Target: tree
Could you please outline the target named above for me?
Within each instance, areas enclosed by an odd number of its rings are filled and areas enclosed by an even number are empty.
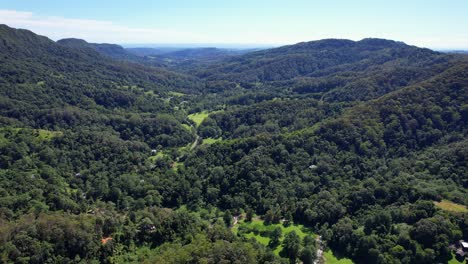
[[[301,249],[300,237],[296,233],[295,231],[290,231],[285,237],[282,244],[283,245],[283,249],[281,253],[285,257],[289,258],[291,263],[295,263],[295,261],[298,257]]]
[[[303,238],[303,243],[304,247],[315,247],[315,240],[313,236],[312,235],[308,235]]]
[[[312,263],[316,257],[316,251],[315,240],[313,236],[309,235],[308,235],[304,237],[303,242],[304,247],[303,248],[301,251],[300,256],[301,261],[305,264]]]
[[[246,220],[244,221],[250,222],[252,221],[253,215],[254,213],[252,209],[250,208],[248,208],[246,212]]]
[[[305,247],[301,250],[300,257],[301,261],[305,264],[311,264],[313,263],[316,256],[315,252],[312,248],[306,247]]]
[[[277,227],[271,232],[270,237],[271,241],[270,239],[269,245],[271,248],[275,248],[279,243],[282,236],[282,229],[279,227]]]
[[[227,227],[230,227],[232,225],[233,217],[230,211],[228,211],[230,210],[226,211],[223,217],[223,219]]]
[[[292,212],[287,212],[285,216],[285,218],[283,224],[286,228],[287,227],[293,223],[293,217],[291,213]]]

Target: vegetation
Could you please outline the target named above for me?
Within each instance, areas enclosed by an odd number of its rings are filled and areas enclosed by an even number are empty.
[[[123,50],[114,46],[98,46],[77,40],[55,42],[28,31],[0,26],[0,261],[10,263],[215,263],[231,262],[252,263],[312,263],[316,256],[316,235],[320,235],[325,249],[324,257],[330,263],[446,263],[454,261],[449,245],[468,236],[468,180],[466,176],[468,151],[468,62],[463,54],[447,55],[391,41],[370,39],[360,41],[326,40],[295,45],[193,63],[181,59],[175,64],[154,65],[128,57],[115,59]],[[245,214],[246,219],[236,223],[236,217]]]
[[[206,112],[195,113],[188,115],[188,118],[193,121],[196,125],[197,126],[198,126],[208,117],[209,113],[205,111]]]
[[[328,264],[352,264],[353,262],[349,259],[345,258],[341,258],[339,259],[330,251],[325,251],[324,254],[325,263]]]
[[[454,212],[456,212],[467,213],[468,211],[467,207],[463,205],[457,204],[447,200],[443,200],[439,202],[435,202],[435,205],[443,210]]]
[[[271,248],[276,255],[278,255],[283,251],[283,247],[282,243],[284,240],[284,235],[288,234],[293,232],[298,235],[299,239],[302,240],[308,235],[313,236],[311,230],[299,224],[292,224],[285,227],[282,223],[272,224],[265,224],[265,221],[260,219],[254,219],[250,222],[242,221],[236,229],[235,231],[238,235],[243,236],[247,238],[254,238],[260,243]],[[311,246],[315,248],[315,244]]]

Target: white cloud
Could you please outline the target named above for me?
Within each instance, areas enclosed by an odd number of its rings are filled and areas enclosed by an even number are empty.
[[[128,44],[135,43],[189,43],[193,44],[198,43],[219,43],[213,45],[218,45],[223,43],[260,45],[265,44],[281,45],[326,38],[343,38],[358,40],[368,37],[377,37],[402,41],[408,44],[438,49],[448,48],[461,49],[468,47],[468,34],[452,35],[448,33],[427,35],[429,34],[415,30],[410,34],[406,32],[400,32],[390,29],[380,31],[363,29],[357,30],[347,27],[343,27],[339,24],[333,25],[327,28],[308,27],[288,27],[279,29],[259,26],[239,29],[239,25],[220,24],[208,33],[200,34],[193,32],[182,32],[177,30],[154,28],[131,27],[108,21],[85,19],[74,19],[61,17],[41,16],[34,13],[14,10],[0,10],[0,24],[6,24],[12,27],[28,29],[38,34],[43,35],[55,40],[72,37],[84,39],[90,42],[124,43]]]
[[[83,19],[73,19],[61,17],[40,16],[36,15],[31,12],[27,12],[12,10],[0,10],[0,24],[6,24],[11,27],[28,29],[38,34],[46,36],[54,40],[71,37],[84,39],[90,42],[127,43],[198,43],[207,41],[206,37],[188,32],[180,32],[167,29],[141,28],[130,27],[116,24],[110,21],[106,21]]]

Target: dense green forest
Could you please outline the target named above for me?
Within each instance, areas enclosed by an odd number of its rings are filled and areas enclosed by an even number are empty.
[[[135,54],[117,45],[88,43],[78,39],[66,39],[55,42],[32,32],[0,25],[0,263],[312,263],[316,260],[331,264],[331,255],[347,263],[446,263],[457,260],[449,246],[462,239],[468,240],[468,56],[461,54],[445,54],[392,41],[379,39],[314,41],[272,49],[238,52],[214,49],[184,50],[151,56]]]

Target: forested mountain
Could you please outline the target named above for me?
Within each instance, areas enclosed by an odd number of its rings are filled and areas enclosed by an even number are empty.
[[[138,56],[142,57],[149,56],[153,56],[165,54],[177,51],[184,49],[185,48],[175,47],[162,47],[158,48],[140,47],[130,47],[126,48],[126,50],[131,53]]]
[[[128,61],[142,64],[148,66],[163,67],[179,71],[187,71],[187,70],[217,62],[230,57],[247,53],[255,49],[238,50],[232,49],[204,48],[200,48],[168,49],[140,48],[126,49],[119,45],[104,43],[89,43],[81,39],[67,38],[69,39],[62,39],[57,41],[57,43],[66,46],[79,49],[83,49],[90,48],[105,56],[118,60]]]
[[[177,100],[168,101],[169,93],[173,91],[183,91],[189,93],[198,93],[203,86],[194,78],[156,68],[115,61],[101,55],[92,49],[79,47],[69,48],[28,31],[12,29],[1,25],[0,40],[0,50],[2,58],[0,63],[1,103],[2,124],[32,128],[56,130],[65,129],[80,130],[84,128],[102,129],[122,133],[127,129],[126,136],[119,136],[123,138],[148,137],[140,132],[135,134],[135,129],[142,129],[142,126],[157,126],[150,128],[153,140],[152,147],[163,145],[178,145],[191,142],[192,134],[180,125],[186,118],[172,109],[177,105]],[[169,133],[171,139],[166,139]],[[174,137],[178,133],[180,138]]]
[[[345,40],[323,40],[236,55],[218,49],[182,50],[154,56],[178,61],[159,67],[137,60],[120,46],[109,44],[90,44],[83,40],[68,39],[55,42],[26,30],[15,29],[2,25],[0,29],[0,262],[9,263],[275,263],[313,263],[318,248],[358,263],[444,263],[455,261],[449,246],[468,237],[468,136],[468,59],[463,55],[448,55],[388,40],[368,39],[356,42]]]
[[[128,60],[135,60],[139,57],[131,53],[126,50],[121,46],[115,44],[101,43],[89,43],[81,39],[77,39],[69,38],[67,39],[62,39],[57,41],[57,43],[66,46],[76,48],[83,48],[88,47],[93,49],[104,55],[108,56],[115,59]]]
[[[277,87],[286,87],[295,93],[315,94],[324,100],[331,101],[347,101],[372,99],[405,86],[410,85],[428,78],[448,67],[452,57],[431,50],[409,46],[404,43],[381,39],[365,39],[357,42],[348,40],[328,39],[308,42],[250,53],[239,57],[232,58],[200,70],[193,70],[196,75],[209,81],[230,81],[247,88],[255,87],[264,84]]]
[[[209,62],[218,61],[230,57],[237,55],[241,55],[249,52],[254,50],[240,50],[230,49],[208,48],[191,48],[189,49],[184,49],[171,52],[160,55],[162,57],[166,59],[179,60],[177,61],[191,60],[195,60],[205,62]]]
[[[85,49],[90,48],[96,51],[102,55],[109,57],[116,60],[126,61],[159,68],[163,67],[167,67],[167,64],[165,62],[158,58],[149,57],[145,56],[139,56],[131,52],[119,45],[114,44],[102,43],[89,43],[84,40],[80,39],[70,38],[58,40],[57,43],[59,44],[77,49]]]

